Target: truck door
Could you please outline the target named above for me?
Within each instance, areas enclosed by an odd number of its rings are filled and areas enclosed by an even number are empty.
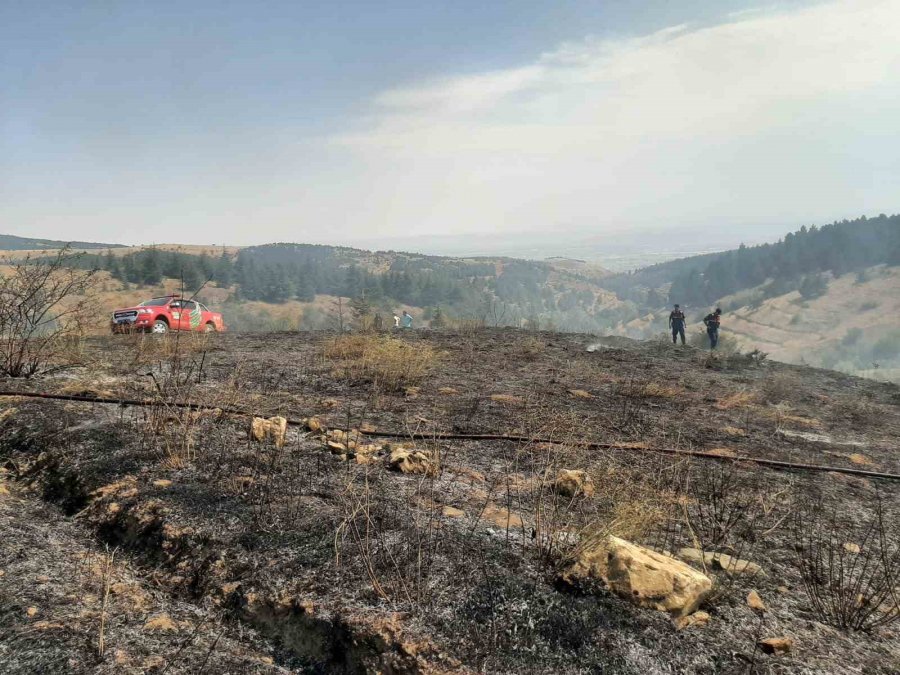
[[[182,301],[181,314],[179,325],[179,330],[200,330],[202,327],[202,313],[199,304],[194,301],[186,300]]]

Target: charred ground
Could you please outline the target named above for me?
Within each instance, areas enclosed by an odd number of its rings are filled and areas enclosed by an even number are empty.
[[[774,471],[741,460],[752,457],[900,473],[900,388],[835,373],[622,338],[481,329],[337,338],[326,333],[100,338],[78,348],[82,366],[34,381],[2,383],[5,389],[148,399],[151,406],[127,407],[6,396],[1,400],[3,481],[0,493],[0,663],[4,672],[640,672],[893,672],[900,657],[897,624],[870,631],[839,630],[815,610],[798,571],[798,543],[821,522],[867,552],[866,528],[880,513],[886,551],[897,545],[897,483],[842,474]],[[563,583],[562,574],[586,544],[610,533],[664,552],[694,546],[754,561],[761,571],[742,575],[718,574],[706,626],[678,630],[666,614],[633,606],[586,578]],[[283,448],[251,440],[249,417],[172,407],[177,400],[300,420],[313,417],[327,429],[369,430],[359,441],[291,425]],[[594,496],[567,496],[552,488],[560,469],[584,470],[595,486]],[[787,656],[764,656],[755,645],[764,637],[791,637],[795,645]],[[441,440],[440,434],[515,434],[532,441]],[[655,454],[653,448],[713,451],[722,461]],[[390,454],[400,445],[414,454],[407,473],[390,468]],[[768,609],[755,612],[745,601],[749,591],[757,590]],[[618,446],[602,450],[586,446],[586,441]]]

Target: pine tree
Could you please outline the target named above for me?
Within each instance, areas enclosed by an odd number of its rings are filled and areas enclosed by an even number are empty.
[[[373,317],[372,315],[373,307],[363,291],[359,296],[351,299],[349,305],[354,324],[359,330],[368,330],[371,326]]]
[[[222,253],[216,262],[213,277],[219,287],[225,288],[230,286],[233,280],[232,260],[223,247]]]
[[[162,278],[162,271],[160,262],[159,253],[155,248],[151,248],[143,253],[140,269],[141,282],[146,285],[155,285],[159,284]]]

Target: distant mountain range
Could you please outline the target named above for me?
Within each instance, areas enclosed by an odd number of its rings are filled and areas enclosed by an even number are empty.
[[[122,248],[123,245],[102,243],[77,241],[72,241],[68,242],[64,241],[44,239],[22,237],[11,235],[4,235],[0,234],[0,250],[40,250],[47,249],[49,250],[61,248],[67,244],[76,249],[97,249]]]

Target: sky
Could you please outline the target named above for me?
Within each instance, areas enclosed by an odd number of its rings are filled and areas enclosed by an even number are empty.
[[[748,240],[809,224],[900,210],[900,0],[800,1],[757,4],[732,0],[617,2],[532,1],[234,2],[69,2],[0,0],[0,233],[123,243],[251,244],[278,241],[355,244],[441,240],[608,237],[647,231],[665,241],[727,232]]]

